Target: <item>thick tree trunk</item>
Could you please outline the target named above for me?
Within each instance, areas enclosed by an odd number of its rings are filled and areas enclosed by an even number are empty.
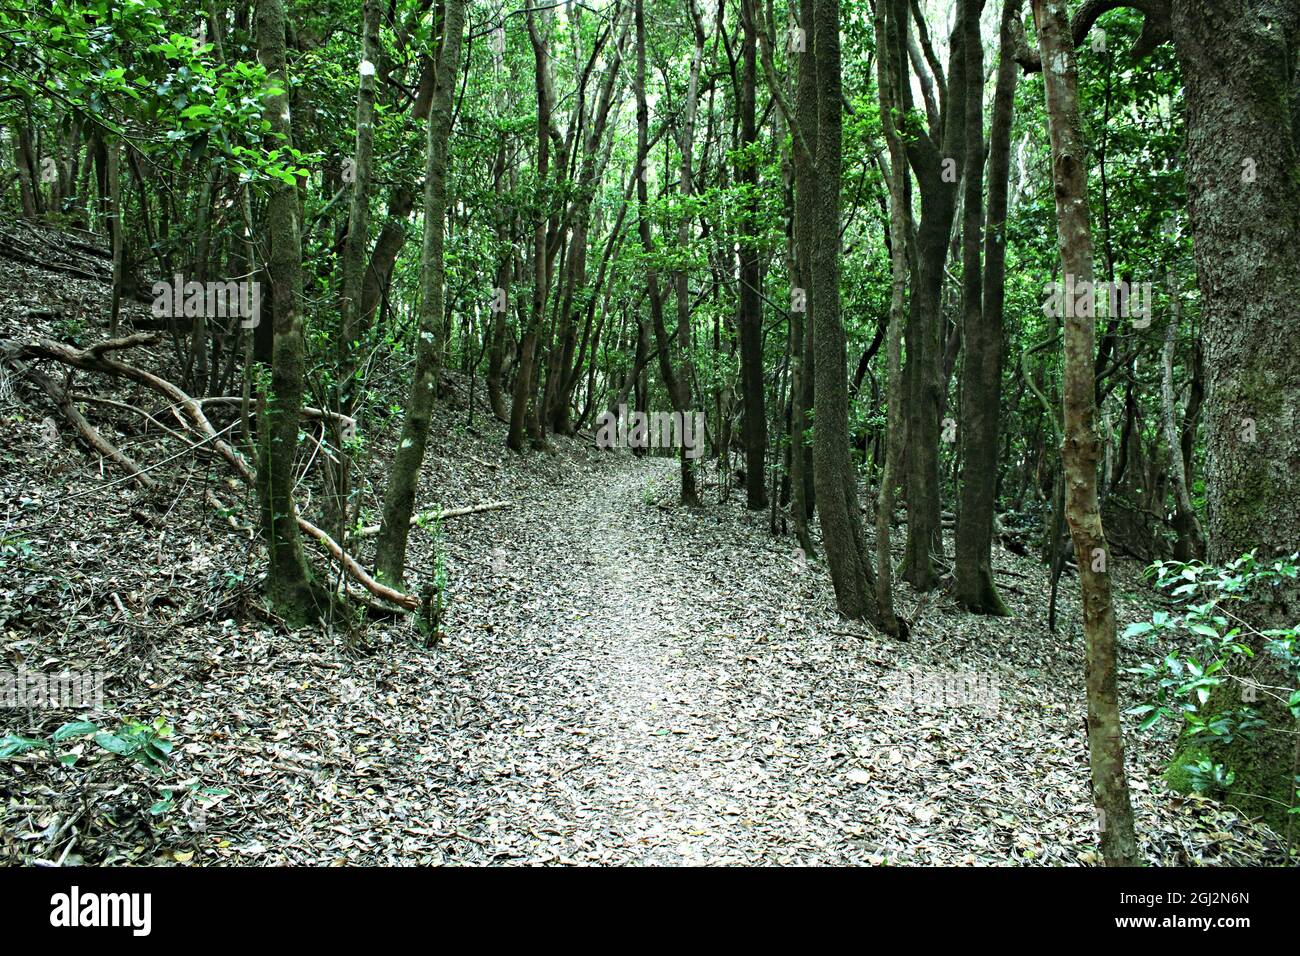
[[[1082,596],[1088,719],[1087,726],[1093,797],[1097,809],[1102,853],[1108,865],[1137,865],[1139,859],[1124,761],[1124,746],[1117,689],[1116,628],[1109,566],[1112,559],[1104,535],[1097,495],[1097,468],[1101,448],[1095,429],[1094,361],[1095,357],[1095,321],[1090,311],[1083,317],[1067,304],[1064,321],[1065,363],[1063,376],[1064,440],[1062,455],[1066,484],[1065,514],[1073,540]],[[1076,69],[1065,0],[1032,0],[1044,77],[1063,275],[1073,278],[1076,288],[1089,288],[1094,277],[1087,194],[1087,159],[1079,124]]]
[[[1291,0],[1179,0],[1171,5],[1172,34],[1183,74],[1187,115],[1187,187],[1201,309],[1207,388],[1205,414],[1208,559],[1213,563],[1229,562],[1254,548],[1265,559],[1297,550],[1296,514],[1300,514],[1300,437],[1300,353],[1295,344],[1295,291],[1300,288],[1300,179],[1300,7]],[[1280,827],[1295,793],[1294,748],[1287,745],[1297,728],[1285,708],[1265,704],[1261,709],[1268,726],[1253,736],[1239,735],[1212,755],[1238,775],[1232,802]],[[1286,627],[1296,622],[1296,589],[1277,588],[1268,604],[1250,609],[1265,627]],[[1288,686],[1268,654],[1259,652],[1253,677],[1261,683]],[[1234,683],[1215,691],[1205,709],[1219,713],[1239,705]],[[1185,738],[1175,763],[1198,756],[1199,738]]]
[[[1000,615],[1009,614],[994,583],[991,554],[997,489],[1002,358],[1002,314],[1005,255],[1005,227],[1011,121],[1018,68],[1011,55],[1011,19],[1019,16],[1020,0],[1007,0],[1002,14],[1001,47],[990,136],[988,229],[981,230],[983,153],[982,131],[983,61],[978,12],[983,1],[967,0],[966,44],[967,70],[967,160],[963,241],[963,328],[964,350],[960,421],[962,477],[955,546],[956,599],[970,612]],[[983,231],[986,273],[981,277],[980,248]]]
[[[857,483],[849,447],[846,339],[841,318],[839,281],[841,273],[840,226],[842,167],[842,102],[839,0],[816,0],[813,27],[817,74],[816,190],[811,223],[815,237],[811,267],[813,314],[816,326],[815,367],[817,401],[814,434],[814,451],[817,493],[823,542],[840,613],[849,618],[865,618],[879,625],[874,575],[864,539],[856,492]]]
[[[1187,113],[1187,181],[1198,283],[1202,296],[1205,361],[1208,378],[1206,424],[1209,558],[1214,562],[1229,561],[1256,547],[1266,556],[1296,550],[1295,516],[1300,513],[1300,421],[1300,350],[1295,347],[1295,293],[1300,286],[1300,184],[1294,120],[1297,94],[1294,77],[1300,21],[1300,7],[1272,0],[1180,0],[1171,6],[1173,35],[1184,78]]]

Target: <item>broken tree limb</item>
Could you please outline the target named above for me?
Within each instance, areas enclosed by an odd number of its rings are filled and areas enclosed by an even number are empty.
[[[360,583],[373,594],[398,606],[413,610],[420,606],[418,597],[397,591],[376,581],[346,552],[326,533],[299,515],[297,522],[302,531],[315,539]]]
[[[503,509],[512,506],[514,502],[507,500],[502,500],[478,505],[461,507],[442,511],[435,509],[413,515],[410,523],[413,528],[423,521],[443,520],[451,518]],[[357,537],[362,538],[370,537],[378,534],[381,526],[376,524],[362,528]]]
[[[312,406],[305,405],[300,408],[300,414],[304,417],[318,419],[327,419],[337,422],[346,429],[350,427],[355,429],[356,420],[336,412],[322,410]],[[232,405],[240,405],[243,400],[241,396],[211,396],[196,400],[201,405],[213,404]],[[256,409],[258,404],[257,399],[250,399],[250,409]]]
[[[14,362],[16,369],[40,387],[92,448],[126,472],[141,488],[153,488],[155,483],[134,461],[103,436],[83,415],[65,390],[46,375],[19,362]]]
[[[24,357],[50,359],[75,368],[101,372],[130,379],[166,396],[183,412],[186,426],[197,433],[221,455],[248,485],[256,485],[255,473],[243,456],[221,438],[203,412],[200,403],[173,383],[154,374],[104,356],[106,352],[158,341],[156,336],[138,334],[101,343],[89,349],[82,350],[46,339],[27,342],[0,340],[0,355],[12,361]],[[418,597],[400,592],[377,581],[324,532],[296,513],[295,519],[301,530],[318,541],[348,572],[359,584],[375,595],[405,609],[414,610],[420,605]]]
[[[163,424],[148,411],[126,403],[117,401],[100,396],[83,393],[75,393],[70,396],[75,401],[103,405],[131,413],[142,417],[161,430],[177,440],[191,447],[196,447],[187,436]]]

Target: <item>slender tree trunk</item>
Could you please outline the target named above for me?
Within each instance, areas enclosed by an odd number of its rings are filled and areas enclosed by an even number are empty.
[[[794,172],[794,273],[792,277],[792,303],[798,352],[792,384],[791,457],[792,512],[797,536],[808,557],[815,555],[808,524],[813,515],[815,501],[814,460],[808,434],[808,413],[812,409],[815,395],[814,351],[813,347],[815,319],[811,293],[811,262],[814,237],[812,220],[816,188],[815,153],[817,137],[817,64],[814,55],[814,0],[800,0],[800,20],[804,50],[797,52],[796,102],[791,125],[797,142],[802,141],[804,148],[795,148],[792,157]]]
[[[1170,288],[1171,316],[1167,326],[1162,354],[1162,426],[1170,457],[1170,474],[1175,496],[1177,539],[1175,543],[1175,559],[1183,561],[1203,558],[1205,543],[1201,527],[1190,497],[1183,453],[1180,430],[1177,424],[1173,372],[1181,314],[1181,295],[1171,270]]]
[[[981,230],[983,151],[982,133],[983,62],[978,3],[968,0],[966,44],[967,68],[967,159],[963,248],[963,327],[964,351],[960,422],[962,478],[955,547],[956,599],[970,612],[1000,615],[1009,614],[994,582],[991,556],[997,491],[1002,354],[1002,307],[1004,295],[1006,198],[1009,174],[1010,132],[1018,68],[1012,57],[1012,21],[1020,16],[1020,0],[1006,0],[1002,17],[1000,53],[990,137],[988,224]],[[981,278],[980,247],[983,232],[986,271]]]
[[[112,253],[113,273],[110,319],[110,337],[117,337],[118,333],[124,282],[124,242],[123,207],[120,172],[121,144],[114,140],[106,143],[106,176],[108,192],[108,211]]]
[[[415,367],[401,435],[385,495],[381,528],[376,546],[376,569],[379,579],[395,587],[403,582],[407,542],[442,362],[441,345],[445,340],[446,315],[444,246],[447,203],[447,149],[451,128],[453,99],[464,26],[465,0],[447,0],[442,26],[442,42],[436,69],[436,83],[429,115],[425,174],[424,215],[424,237],[421,268],[421,303]]]
[[[305,370],[305,348],[302,320],[302,251],[300,214],[296,189],[292,184],[272,180],[266,208],[266,231],[271,248],[267,264],[273,309],[272,350],[270,389],[259,404],[257,487],[261,504],[263,531],[269,551],[268,598],[287,619],[302,621],[319,616],[323,609],[316,603],[319,595],[302,547],[293,497],[294,471]],[[256,29],[260,60],[267,72],[269,82],[280,90],[264,99],[270,128],[281,137],[278,144],[282,149],[293,143],[285,44],[285,14],[283,0],[256,0]]]
[[[905,76],[905,56],[897,27],[889,23],[890,10],[898,10],[898,4],[887,4],[882,1],[876,6],[875,27],[878,55],[877,64],[881,119],[889,154],[888,184],[890,209],[891,298],[886,338],[887,370],[887,418],[884,461],[881,471],[876,524],[876,590],[882,624],[889,633],[899,633],[898,618],[894,611],[892,553],[891,542],[895,492],[898,478],[904,428],[902,401],[901,353],[908,267],[907,254],[911,222],[907,159],[894,119],[898,101],[897,89]]]
[[[351,179],[348,230],[342,255],[342,287],[339,334],[337,343],[338,377],[337,412],[346,419],[352,419],[356,410],[360,385],[357,372],[357,357],[364,331],[363,298],[365,262],[369,246],[369,206],[374,133],[375,75],[381,54],[379,36],[382,7],[380,0],[363,0],[363,39],[356,109],[354,157],[344,167],[344,181]],[[335,445],[339,450],[339,464],[330,468],[334,478],[332,509],[338,541],[345,539],[351,493],[351,430],[343,430],[335,419]]]
[[[549,291],[548,215],[545,209],[538,209],[534,225],[533,250],[533,288],[531,308],[522,337],[519,364],[513,392],[513,401],[507,443],[511,450],[522,453],[526,434],[539,448],[543,442],[535,399],[539,345]],[[534,50],[538,113],[537,150],[536,169],[539,184],[545,184],[549,175],[550,134],[553,105],[550,83],[549,51],[544,13],[543,28],[539,31],[533,11],[529,9],[527,19],[531,42]]]
[[[761,269],[756,235],[760,213],[757,159],[752,149],[757,140],[755,101],[757,79],[757,32],[755,0],[741,0],[740,9],[743,34],[741,49],[742,71],[739,90],[740,147],[736,164],[736,181],[742,193],[742,221],[739,254],[738,326],[740,343],[743,420],[742,438],[746,454],[746,500],[748,509],[761,510],[767,505],[765,481],[767,436],[764,388],[761,277]]]
[[[1064,321],[1065,357],[1063,397],[1065,437],[1062,452],[1066,489],[1065,514],[1073,540],[1080,579],[1086,652],[1087,724],[1093,796],[1097,809],[1103,855],[1108,865],[1136,865],[1139,860],[1124,760],[1124,746],[1117,689],[1116,628],[1109,565],[1111,560],[1102,525],[1097,496],[1097,468],[1101,448],[1095,429],[1094,361],[1095,357],[1095,321],[1090,313],[1080,317],[1068,302]],[[1077,74],[1065,0],[1032,0],[1044,77],[1063,275],[1073,278],[1076,288],[1089,288],[1094,276],[1087,195],[1087,158],[1080,131],[1077,95]]]
[[[504,193],[506,173],[506,133],[502,131],[494,167],[494,191],[498,199],[497,239],[500,250],[493,299],[490,308],[492,319],[489,331],[487,386],[489,402],[497,419],[505,423],[510,423],[510,411],[506,405],[502,386],[506,335],[506,317],[509,306],[510,283],[514,252],[510,242],[513,231],[513,212],[505,208],[501,200]]]
[[[920,192],[921,215],[916,237],[916,263],[905,338],[907,359],[903,377],[908,413],[906,457],[907,467],[908,528],[902,576],[921,592],[936,587],[939,577],[934,558],[942,553],[939,463],[940,418],[945,399],[942,348],[942,295],[959,182],[965,157],[965,90],[967,75],[960,14],[950,35],[947,90],[939,129],[932,127],[928,135],[907,119],[911,112],[910,81],[900,84],[902,114],[912,126],[904,138]]]
[[[663,312],[663,298],[660,292],[658,270],[653,261],[655,253],[648,207],[648,189],[645,174],[637,176],[638,227],[643,249],[647,256],[646,273],[649,304],[659,362],[660,376],[676,411],[684,417],[690,414],[690,370],[688,354],[683,350],[679,358],[679,365],[675,368],[673,356],[674,344],[666,330]],[[640,169],[648,157],[648,109],[645,90],[646,68],[646,51],[643,0],[635,0],[636,70],[634,83],[637,109],[637,158]],[[680,451],[681,483],[681,502],[691,507],[698,504],[692,459],[684,446]]]
[[[817,59],[817,94],[816,197],[811,217],[815,237],[812,264],[812,292],[816,354],[815,367],[817,402],[814,432],[814,451],[818,503],[824,546],[840,613],[849,618],[866,618],[879,625],[874,576],[863,535],[856,492],[857,482],[849,448],[846,339],[841,319],[839,283],[841,271],[840,228],[842,165],[842,104],[839,0],[815,0],[813,54]]]
[[[375,74],[381,54],[379,36],[382,8],[380,0],[366,0],[363,4],[363,44],[356,104],[355,140],[354,155],[345,167],[345,186],[351,178],[348,229],[342,256],[342,296],[340,304],[340,332],[337,344],[339,367],[339,413],[349,417],[356,405],[358,384],[355,380],[356,374],[358,340],[363,331],[362,301],[369,226],[369,205],[374,135]]]

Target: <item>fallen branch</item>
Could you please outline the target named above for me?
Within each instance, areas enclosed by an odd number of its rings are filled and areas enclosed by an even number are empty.
[[[413,515],[410,522],[411,527],[416,527],[420,522],[441,520],[473,514],[498,510],[512,506],[513,502],[506,500],[502,500],[478,505],[449,509],[445,511],[433,510]],[[356,537],[361,538],[371,537],[379,533],[382,525],[372,525],[363,527]]]
[[[336,412],[322,410],[316,407],[304,405],[300,409],[300,414],[304,417],[318,419],[329,419],[339,423],[346,429],[350,426],[355,429],[356,423],[354,419]],[[210,404],[239,405],[243,400],[241,396],[211,396],[196,400],[202,405]],[[256,409],[258,404],[257,399],[250,399],[250,409]]]
[[[151,373],[103,356],[107,352],[157,342],[158,336],[149,334],[138,334],[124,338],[106,341],[85,351],[45,339],[24,343],[8,340],[0,341],[0,353],[13,359],[22,356],[50,359],[79,369],[102,372],[130,379],[163,394],[185,413],[189,427],[198,432],[234,469],[249,485],[256,485],[255,473],[243,456],[221,438],[203,412],[199,402],[171,382]],[[377,581],[324,532],[295,512],[295,520],[302,531],[323,545],[357,582],[373,594],[396,605],[412,611],[420,605],[418,597],[397,591]]]
[[[14,362],[15,368],[41,388],[93,449],[117,465],[141,487],[147,489],[155,486],[155,482],[129,457],[103,436],[82,414],[65,390],[47,376],[18,362]]]
[[[70,397],[75,401],[104,405],[124,411],[143,417],[158,428],[177,440],[193,448],[198,447],[191,442],[189,438],[177,431],[164,425],[146,410],[137,407],[100,396],[81,393],[75,393]]]

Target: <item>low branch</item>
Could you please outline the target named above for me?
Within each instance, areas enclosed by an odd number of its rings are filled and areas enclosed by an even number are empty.
[[[443,511],[436,509],[421,513],[412,516],[410,523],[412,528],[425,521],[445,520],[451,518],[503,509],[512,506],[513,502],[506,500],[502,500],[478,505],[461,507]],[[378,534],[381,528],[380,524],[363,527],[356,537],[361,538],[371,537]]]

